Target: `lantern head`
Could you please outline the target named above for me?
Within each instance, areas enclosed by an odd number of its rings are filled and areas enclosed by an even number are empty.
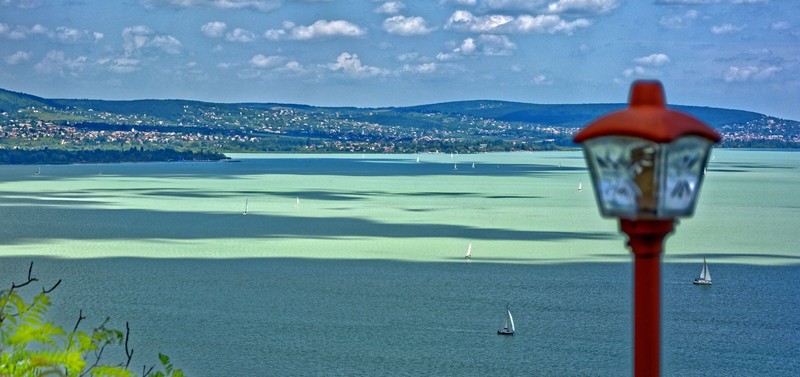
[[[662,84],[657,81],[638,81],[633,83],[628,108],[602,116],[589,124],[575,136],[574,141],[583,145],[584,154],[590,171],[597,200],[603,216],[630,219],[669,219],[692,215],[712,146],[722,138],[703,122],[690,115],[666,108]]]

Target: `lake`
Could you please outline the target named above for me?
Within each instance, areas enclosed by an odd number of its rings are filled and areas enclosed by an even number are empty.
[[[631,258],[615,220],[600,218],[581,152],[541,152],[468,155],[232,155],[238,162],[40,166],[0,166],[0,284],[24,280],[30,261],[42,282],[64,280],[53,294],[53,319],[71,328],[81,308],[92,325],[110,315],[116,328],[131,322],[134,365],[154,364],[158,351],[168,354],[176,365],[194,376],[293,375],[553,375],[619,376],[631,372]],[[714,150],[695,217],[683,220],[666,242],[663,272],[663,370],[665,375],[798,375],[800,352],[800,255],[797,250],[800,201],[793,192],[800,182],[800,152],[783,151]],[[512,337],[497,336],[507,304],[514,315],[518,333]],[[710,288],[691,285],[706,257],[715,283]],[[471,242],[473,259],[463,258]]]

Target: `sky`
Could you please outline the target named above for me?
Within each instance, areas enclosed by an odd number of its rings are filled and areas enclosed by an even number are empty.
[[[405,106],[461,100],[487,99],[539,103],[626,103],[631,84],[636,79],[655,79],[663,82],[668,103],[747,110],[800,121],[800,0],[407,0],[403,1],[333,0],[0,0],[0,88],[51,98],[130,99],[186,99],[216,102],[263,102],[362,107]]]

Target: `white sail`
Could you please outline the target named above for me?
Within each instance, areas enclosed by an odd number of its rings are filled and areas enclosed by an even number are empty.
[[[247,215],[248,213],[248,199],[246,199],[245,204],[245,208],[243,214],[243,215]]]
[[[578,190],[578,191],[582,191],[582,181],[579,181]]]
[[[707,281],[711,281],[711,277],[710,274],[705,258],[704,259],[703,269],[700,275],[700,279],[706,280]]]
[[[510,312],[510,310],[507,310],[507,324],[506,326],[510,332],[515,332],[515,328],[512,315]]]
[[[465,257],[465,259],[470,259],[472,255],[471,251],[472,247],[472,243],[469,243],[467,251]]]

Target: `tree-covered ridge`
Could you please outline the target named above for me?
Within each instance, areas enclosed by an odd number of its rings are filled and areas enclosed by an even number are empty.
[[[576,131],[600,115],[623,108],[625,104],[544,105],[502,101],[465,101],[407,107],[371,108],[329,107],[266,103],[248,103],[232,104],[179,100],[151,100],[117,101],[66,99],[45,99],[25,94],[0,90],[0,148],[81,150],[86,149],[111,149],[124,150],[133,147],[148,149],[205,150],[232,152],[344,152],[379,152],[402,153],[429,152],[481,152],[554,149],[575,147],[571,140]],[[800,143],[800,123],[745,111],[691,106],[673,106],[703,120],[724,134],[723,147],[751,147],[796,148]]]

